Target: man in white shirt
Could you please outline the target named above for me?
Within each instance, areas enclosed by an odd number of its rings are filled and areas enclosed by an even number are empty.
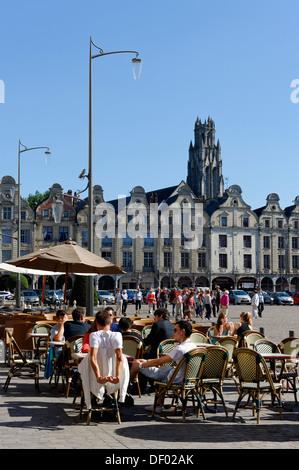
[[[121,316],[122,312],[122,307],[123,301],[121,291],[121,289],[117,289],[117,291],[115,295],[116,313],[115,311],[116,315],[120,314]]]
[[[143,359],[135,360],[132,365],[131,372],[131,378],[139,372],[143,374],[148,378],[158,381],[167,382],[173,373],[175,367],[169,366],[159,367],[174,361],[177,365],[185,353],[196,348],[196,345],[189,340],[192,332],[192,326],[187,320],[181,320],[176,322],[173,334],[174,339],[180,343],[176,347],[166,355],[159,358],[152,359],[147,361]],[[184,369],[181,369],[174,381],[174,383],[178,383],[182,381],[184,374]],[[162,397],[158,404],[159,405],[163,405],[163,397]],[[151,412],[152,407],[145,407]],[[156,410],[161,412],[161,406]]]
[[[254,290],[253,292],[253,296],[251,301],[252,309],[252,315],[253,319],[254,319],[258,318],[258,314],[259,298],[257,291],[258,290]]]

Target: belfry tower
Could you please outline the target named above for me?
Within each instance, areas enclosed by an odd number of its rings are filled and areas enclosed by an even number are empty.
[[[190,187],[197,197],[203,197],[206,199],[214,199],[223,196],[224,184],[222,173],[221,149],[219,139],[215,146],[215,125],[213,120],[209,116],[208,120],[203,123],[197,118],[194,131],[194,145],[190,142],[189,153],[187,183]]]

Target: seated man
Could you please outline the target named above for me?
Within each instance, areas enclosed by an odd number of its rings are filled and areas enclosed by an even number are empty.
[[[154,322],[152,326],[151,331],[148,336],[144,340],[144,346],[151,346],[149,353],[146,353],[146,357],[151,358],[157,358],[157,350],[159,345],[163,340],[168,339],[173,337],[174,326],[169,320],[169,313],[167,309],[163,308],[158,308],[154,314]]]
[[[118,323],[114,321],[115,313],[113,308],[108,306],[104,310],[109,312],[110,313],[112,317],[112,321],[110,325],[110,330],[113,331],[119,332],[120,331]]]
[[[119,329],[123,336],[124,337],[129,336],[133,336],[141,340],[141,335],[131,331],[132,325],[132,320],[128,317],[124,317],[119,320]]]
[[[62,310],[58,310],[56,313],[56,318],[58,323],[51,328],[50,335],[50,341],[54,341],[63,342],[65,341],[64,332],[64,325],[65,323],[68,319],[66,312]],[[62,351],[62,346],[58,346],[60,347],[55,347],[54,353],[55,357],[58,357]]]
[[[78,335],[83,335],[89,330],[90,326],[91,326],[89,322],[85,322],[85,312],[83,308],[82,307],[78,307],[73,310],[72,315],[73,321],[66,321],[64,324],[64,334],[65,340],[68,340],[70,337]]]
[[[104,310],[96,313],[97,331],[91,333],[89,341],[90,345],[90,352],[80,363],[78,369],[81,375],[83,388],[87,407],[90,407],[90,390],[98,399],[102,399],[106,391],[109,394],[113,393],[119,389],[119,401],[124,402],[129,381],[129,372],[127,360],[122,353],[122,333],[110,331],[110,326],[112,318],[108,311]]]
[[[173,334],[174,339],[180,343],[176,347],[166,355],[159,358],[149,360],[139,359],[134,361],[131,370],[131,378],[134,378],[138,372],[144,375],[148,378],[156,381],[167,382],[173,373],[175,367],[169,366],[160,367],[164,364],[174,362],[178,364],[184,354],[191,350],[196,348],[196,345],[189,340],[192,330],[192,326],[187,320],[181,320],[176,322]],[[181,370],[177,375],[173,383],[180,383],[183,378],[184,370]],[[155,408],[157,412],[162,411],[163,399],[165,397],[161,397],[158,402],[159,407]],[[146,407],[147,410],[152,411],[152,407]]]

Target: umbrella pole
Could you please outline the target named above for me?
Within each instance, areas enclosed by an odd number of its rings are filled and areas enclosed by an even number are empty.
[[[45,291],[46,277],[46,275],[44,275],[43,278],[43,288],[42,292],[41,305],[41,315],[43,311],[43,309],[44,295]]]
[[[64,306],[66,303],[66,293],[67,289],[68,273],[68,268],[67,268],[65,276],[65,281],[64,296]]]

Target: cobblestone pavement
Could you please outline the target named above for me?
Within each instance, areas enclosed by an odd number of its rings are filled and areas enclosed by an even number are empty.
[[[8,369],[3,363],[0,368],[0,385],[1,389],[0,416],[0,449],[104,449],[113,452],[140,449],[152,452],[167,449],[168,453],[180,450],[184,451],[195,449],[299,449],[299,412],[283,410],[284,419],[280,420],[278,410],[262,409],[260,426],[249,409],[243,409],[238,412],[235,421],[230,421],[237,397],[236,389],[231,380],[225,381],[224,392],[229,414],[227,418],[220,404],[216,413],[207,412],[207,420],[203,421],[202,417],[198,418],[190,412],[187,416],[186,423],[182,423],[180,414],[176,416],[170,411],[166,411],[164,416],[157,415],[153,420],[143,407],[153,403],[153,393],[145,393],[141,398],[134,396],[135,406],[121,409],[122,424],[117,424],[114,416],[109,415],[101,417],[94,414],[90,425],[86,425],[85,417],[81,422],[78,415],[79,398],[73,405],[73,393],[66,399],[60,388],[55,389],[42,377],[41,382],[41,393],[36,393],[32,377],[13,377],[7,393],[3,392],[3,385],[6,378]],[[254,329],[264,328],[266,336],[271,340],[276,342],[288,336],[290,330],[299,336],[299,306],[287,307],[267,306],[261,319],[255,320]],[[229,320],[236,322],[240,313],[249,307],[231,306],[229,313]],[[289,405],[294,405],[293,394],[286,394],[284,399]],[[127,314],[133,314],[134,306],[129,306]],[[147,307],[143,306],[142,316],[147,316]]]

